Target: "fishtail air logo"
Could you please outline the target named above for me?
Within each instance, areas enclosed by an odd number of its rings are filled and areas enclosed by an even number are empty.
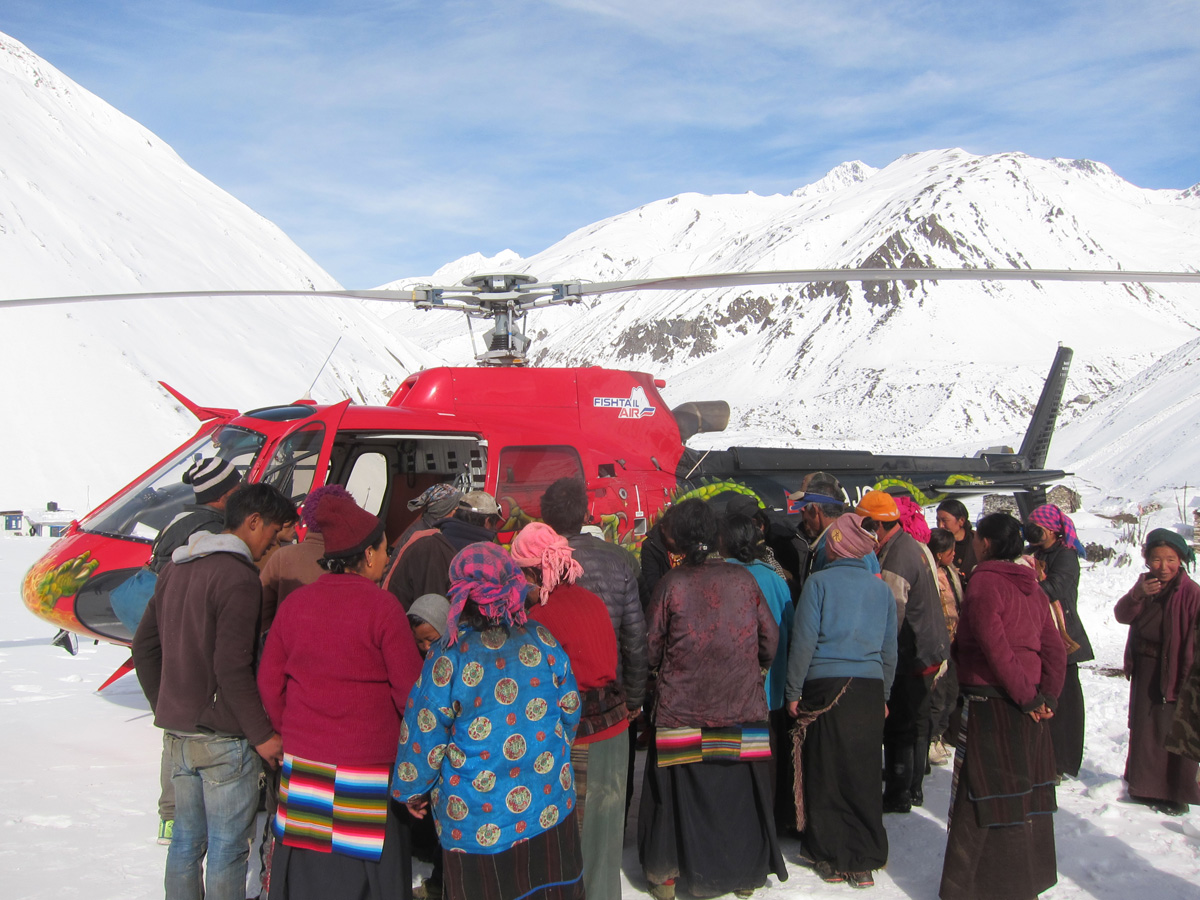
[[[656,411],[656,407],[649,405],[647,397],[643,388],[635,385],[628,398],[618,397],[594,397],[593,402],[594,408],[619,408],[618,418],[624,418],[639,419],[653,416]]]

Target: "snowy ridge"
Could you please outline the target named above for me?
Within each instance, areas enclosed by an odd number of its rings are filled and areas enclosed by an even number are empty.
[[[1105,396],[1084,416],[1062,428],[1053,445],[1053,459],[1064,460],[1095,477],[1098,489],[1135,502],[1166,487],[1179,488],[1186,484],[1195,487],[1200,480],[1200,337],[1173,351]]]
[[[52,499],[77,511],[99,502],[194,431],[198,423],[155,382],[163,379],[202,405],[249,408],[298,399],[310,390],[318,400],[383,401],[408,373],[437,361],[352,302],[292,298],[272,300],[142,300],[27,309],[0,309],[0,352],[12,377],[0,385],[3,410],[13,438],[0,446],[0,507],[36,507]],[[160,139],[76,84],[13,39],[0,35],[0,250],[0,298],[128,291],[263,288],[294,290],[337,289],[339,285],[273,224],[194,172]],[[341,336],[341,344],[318,379],[318,368]]]
[[[730,432],[696,438],[704,447],[751,441],[797,445],[926,450],[1018,443],[1059,341],[1077,350],[1067,394],[1100,397],[1200,332],[1200,291],[1196,287],[949,282],[887,285],[829,284],[619,295],[531,315],[535,360],[552,365],[601,364],[646,370],[668,378],[667,401],[721,398],[734,407]],[[789,196],[686,194],[655,202],[583,228],[513,268],[545,278],[609,280],[675,273],[868,266],[912,266],[1186,270],[1195,268],[1194,248],[1200,245],[1200,212],[1186,191],[1148,191],[1130,184],[1102,164],[1086,160],[1043,160],[1016,153],[981,157],[954,148],[909,155],[880,170],[849,162]],[[447,357],[465,362],[471,357],[460,321],[401,309],[391,315]],[[1067,417],[1088,416],[1082,403],[1068,408]],[[1149,490],[1169,483],[1149,478]]]
[[[797,198],[809,198],[841,191],[851,186],[862,183],[880,170],[871,167],[860,161],[854,161],[841,163],[817,181],[793,191],[791,196]]]

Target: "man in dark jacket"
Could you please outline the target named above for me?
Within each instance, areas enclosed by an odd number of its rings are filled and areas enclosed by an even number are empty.
[[[427,594],[447,595],[449,588],[449,565],[455,555],[469,544],[480,542],[494,542],[496,533],[502,523],[499,506],[493,496],[483,491],[472,491],[461,496],[452,516],[435,523],[438,533],[419,538],[410,544],[385,580],[384,587],[395,595],[407,611],[418,597]]]
[[[582,531],[588,512],[586,485],[579,478],[562,478],[552,484],[541,497],[542,519],[569,542],[575,560],[584,568],[577,584],[601,597],[607,607],[619,648],[617,679],[624,689],[631,718],[636,716],[643,704],[647,671],[646,654],[647,643],[644,613],[639,599],[638,584],[629,553],[621,547]]]
[[[194,462],[184,473],[181,481],[192,486],[195,502],[184,507],[157,536],[151,550],[151,558],[146,567],[157,576],[170,561],[174,551],[186,544],[193,534],[201,531],[216,534],[224,530],[224,512],[227,498],[241,482],[241,475],[232,463],[222,458],[206,458]],[[160,768],[159,828],[158,835],[159,843],[169,844],[172,838],[175,803],[170,760],[164,733],[164,746]],[[130,630],[135,632],[146,607],[125,611],[114,601],[114,610]]]
[[[155,714],[155,724],[165,730],[176,796],[176,815],[173,836],[167,858],[165,883],[167,900],[204,896],[211,900],[243,900],[249,847],[257,807],[261,766],[258,755],[274,767],[282,760],[281,741],[271,726],[258,695],[254,670],[261,600],[259,573],[254,564],[275,542],[281,529],[297,519],[290,501],[271,485],[253,484],[240,487],[227,501],[223,533],[199,532],[177,551],[159,575],[153,596],[134,637],[133,652],[138,678]],[[201,889],[201,863],[206,857],[205,891]]]
[[[897,604],[897,665],[885,723],[884,743],[887,778],[884,796],[884,812],[903,813],[923,804],[923,782],[930,742],[931,688],[940,668],[949,655],[949,644],[936,573],[936,564],[928,548],[903,530],[896,501],[883,491],[869,491],[854,511],[867,519],[863,525],[876,531],[879,547],[877,551],[884,581],[891,588]]]

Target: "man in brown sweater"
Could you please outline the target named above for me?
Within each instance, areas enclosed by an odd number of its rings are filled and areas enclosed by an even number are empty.
[[[176,816],[165,876],[166,900],[243,900],[250,838],[257,809],[261,758],[274,767],[282,758],[281,742],[267,718],[258,695],[254,670],[261,600],[259,573],[254,564],[275,542],[281,529],[297,519],[290,501],[271,485],[255,484],[239,487],[227,500],[223,533],[199,532],[175,552],[158,577],[154,594],[135,635],[133,649],[138,678],[155,714],[155,724],[165,730],[176,795]],[[207,854],[205,889],[201,888],[201,862]]]

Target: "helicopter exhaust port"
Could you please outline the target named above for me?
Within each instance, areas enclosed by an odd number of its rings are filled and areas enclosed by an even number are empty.
[[[731,413],[729,404],[724,401],[695,401],[682,404],[671,411],[680,429],[681,440],[685,441],[699,433],[724,431],[728,425]]]

